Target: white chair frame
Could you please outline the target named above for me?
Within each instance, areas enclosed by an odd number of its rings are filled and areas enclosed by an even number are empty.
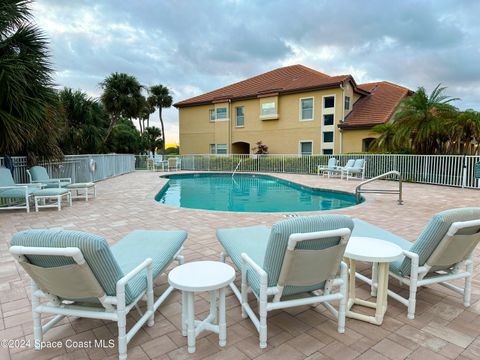
[[[103,309],[93,306],[81,306],[63,302],[57,297],[51,294],[45,293],[38,288],[34,281],[32,281],[32,300],[33,328],[35,349],[39,351],[43,338],[43,334],[52,328],[66,316],[71,316],[116,321],[118,326],[118,342],[119,360],[127,360],[127,345],[140,328],[146,323],[150,327],[154,325],[154,313],[174,289],[170,285],[155,302],[154,299],[152,265],[152,258],[146,258],[145,260],[123,277],[116,282],[116,296],[104,296],[98,299],[103,307]],[[20,262],[27,262],[25,255],[43,255],[71,257],[79,266],[86,262],[80,249],[75,247],[59,248],[11,246],[10,253]],[[146,289],[131,303],[127,305],[125,295],[125,287],[131,279],[146,268],[147,273],[147,280]],[[126,329],[126,315],[135,307],[141,316],[127,333]],[[41,316],[44,313],[57,315],[52,319],[42,326]],[[176,260],[180,264],[184,264],[184,257],[179,253],[183,250],[183,246],[174,256],[172,260]],[[143,299],[147,301],[147,310],[142,314],[138,306],[138,302]],[[41,298],[48,299],[47,303],[40,303]]]
[[[416,295],[419,287],[434,284],[439,284],[459,294],[463,295],[464,306],[469,308],[471,299],[473,267],[473,258],[472,253],[464,260],[456,264],[451,270],[440,273],[433,272],[429,274],[431,267],[428,265],[419,266],[419,258],[418,254],[404,250],[402,254],[411,260],[411,264],[410,277],[403,277],[390,271],[389,275],[409,287],[409,297],[405,298],[389,289],[388,295],[408,307],[408,319],[414,319],[415,315],[416,301]],[[464,228],[475,226],[480,226],[480,220],[470,220],[472,221],[458,222],[453,223],[442,241],[451,241],[458,231]],[[377,272],[374,264],[372,271],[372,275],[373,281],[358,273],[357,277],[371,285],[371,292],[374,297],[378,284],[376,277]],[[464,289],[447,282],[459,279],[465,279]],[[466,270],[461,270],[462,265]]]
[[[8,205],[5,207],[0,207],[0,210],[22,209],[25,209],[28,214],[30,211],[30,199],[33,193],[29,192],[29,187],[34,186],[38,187],[38,189],[41,189],[41,184],[14,184],[16,185],[6,186],[0,186],[0,191],[4,190],[13,189],[23,189],[25,192],[24,198],[25,200],[25,204],[21,203],[20,205]],[[5,198],[3,199],[7,199],[9,198]]]
[[[278,285],[276,286],[268,287],[268,274],[245,253],[242,253],[241,286],[241,292],[233,282],[229,285],[241,304],[242,316],[244,318],[250,317],[259,334],[259,342],[260,348],[267,348],[267,316],[269,311],[305,305],[311,305],[320,303],[336,317],[338,322],[338,333],[344,333],[345,327],[346,306],[347,302],[348,266],[342,261],[340,264],[340,274],[335,278],[327,280],[322,294],[317,293],[318,290],[311,292],[312,296],[304,298],[281,301],[284,288]],[[350,236],[350,230],[345,228],[335,230],[307,233],[291,234],[288,243],[287,250],[294,250],[297,244],[303,241],[324,238],[329,238],[338,236],[341,238],[340,242],[347,242]],[[260,276],[260,288],[259,295],[252,291],[247,282],[247,264]],[[248,295],[249,291],[253,293],[257,299],[259,306],[259,318],[248,303]],[[329,302],[339,300],[339,307],[337,311]],[[221,256],[221,261],[225,262],[226,258],[229,255],[222,251]],[[335,293],[330,292],[335,287],[339,287],[339,291]],[[268,298],[273,296],[272,300],[269,303]],[[283,262],[282,267],[286,265]]]

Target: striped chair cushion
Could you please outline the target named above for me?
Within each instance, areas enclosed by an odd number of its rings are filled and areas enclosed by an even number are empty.
[[[436,214],[426,226],[410,249],[410,251],[419,254],[419,265],[423,266],[446,234],[452,223],[457,222],[480,219],[480,208],[459,208],[443,211]],[[411,263],[410,259],[405,258],[398,270],[403,276],[410,276],[410,271]]]
[[[154,279],[163,272],[168,265],[172,262],[174,256],[181,248],[187,237],[187,233],[181,230],[173,231],[137,230],[127,235],[110,248],[113,255],[123,273],[126,274],[135,268],[147,258],[152,258],[152,270]],[[142,271],[128,283],[129,290],[134,297],[126,301],[131,301],[145,290],[146,280],[146,271]]]
[[[128,235],[110,248],[104,238],[90,233],[57,229],[47,229],[43,230],[27,230],[15,234],[10,243],[11,246],[44,247],[79,247],[88,265],[107,295],[116,296],[116,284],[118,280],[148,257],[153,259],[154,276],[158,275],[162,269],[168,265],[174,255],[180,248],[187,235],[184,231],[169,232],[165,231],[136,231]],[[73,259],[61,256],[28,256],[29,261],[35,265],[45,267],[52,267],[68,265],[73,263]],[[145,288],[145,280],[146,272],[143,272],[130,281],[126,288],[126,303],[131,303]]]
[[[285,253],[290,235],[296,233],[306,233],[331,230],[343,228],[353,229],[354,225],[352,219],[343,215],[321,215],[317,216],[303,217],[294,218],[278,222],[273,225],[267,247],[263,263],[263,267],[268,275],[268,286],[276,286],[279,277]],[[335,238],[316,240],[303,242],[298,245],[298,249],[322,249],[339,244],[340,238]],[[283,295],[291,295],[321,288],[323,284],[318,284],[310,287],[288,286],[284,288]],[[258,278],[252,279],[251,285],[254,289],[259,287]]]
[[[15,185],[15,183],[10,170],[4,167],[0,167],[0,187],[3,186],[10,186]]]
[[[33,166],[33,167],[29,169],[32,179],[32,181],[46,181],[50,179],[50,178],[46,169],[44,168],[46,167],[38,166]]]

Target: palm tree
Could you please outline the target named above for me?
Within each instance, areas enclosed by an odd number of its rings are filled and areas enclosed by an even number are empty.
[[[392,123],[386,123],[384,124],[380,124],[373,127],[372,130],[375,133],[380,135],[375,139],[372,144],[372,148],[375,150],[381,150],[389,152],[397,151],[398,147],[395,141],[397,126]]]
[[[26,144],[31,142],[38,132],[36,129],[53,127],[45,122],[54,119],[52,105],[55,101],[55,95],[51,88],[52,84],[51,75],[52,71],[49,60],[47,46],[47,40],[40,30],[33,24],[29,6],[31,2],[27,0],[1,0],[0,5],[0,153],[18,153],[26,150]]]
[[[147,98],[143,98],[141,108],[138,120],[139,122],[140,133],[143,134],[145,130],[149,127],[149,119],[151,114],[155,112],[155,107],[152,103],[152,101],[151,97]],[[146,121],[146,125],[145,127],[145,123]]]
[[[468,108],[468,110],[458,113],[449,124],[449,128],[454,130],[451,133],[449,150],[452,151],[453,146],[458,145],[457,152],[462,152],[466,154],[473,151],[472,147],[472,143],[480,144],[480,113]],[[463,152],[460,147],[463,143]]]
[[[138,80],[134,76],[123,73],[119,73],[115,72],[108,76],[100,85],[103,90],[103,92],[100,98],[107,112],[110,116],[110,123],[104,138],[104,144],[108,140],[113,128],[117,123],[121,117],[129,119],[138,118],[142,107],[143,96],[141,93],[142,87]]]
[[[394,124],[397,125],[396,138],[397,142],[405,147],[409,143],[415,152],[422,154],[433,154],[439,151],[441,147],[441,140],[445,132],[445,121],[453,117],[456,110],[450,103],[459,99],[444,95],[445,88],[439,83],[428,97],[425,89],[421,87],[411,96],[404,99],[399,106],[399,110],[394,118]]]
[[[154,154],[156,149],[162,146],[163,144],[162,134],[160,129],[156,127],[147,127],[144,132],[145,147]]]
[[[165,137],[164,124],[162,116],[162,108],[169,108],[172,104],[173,100],[168,88],[162,85],[155,85],[151,86],[149,91],[151,95],[149,96],[149,100],[159,111],[159,118],[161,126],[162,140],[163,140],[162,147],[162,152],[163,158],[165,155]]]

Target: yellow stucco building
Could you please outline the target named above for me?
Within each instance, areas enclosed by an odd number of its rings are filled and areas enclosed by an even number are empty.
[[[394,84],[383,82],[357,85],[351,75],[330,76],[301,65],[294,65],[277,69],[196,97],[178,102],[174,106],[179,109],[180,150],[182,155],[211,153],[218,154],[249,154],[258,141],[268,146],[270,154],[301,154],[305,155],[328,154],[366,151],[371,140],[375,135],[370,129],[375,125],[389,121],[400,101],[412,91]]]

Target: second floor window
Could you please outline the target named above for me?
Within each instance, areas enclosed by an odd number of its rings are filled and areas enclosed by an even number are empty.
[[[301,120],[313,120],[313,105],[314,101],[313,98],[304,98],[306,99],[301,99]]]
[[[225,107],[221,107],[223,108],[216,108],[216,120],[223,120],[227,119],[227,108]]]
[[[276,114],[276,103],[274,102],[269,102],[265,103],[262,103],[261,106],[261,116],[277,115]]]
[[[350,108],[350,98],[349,96],[345,96],[345,110],[349,110]]]
[[[209,112],[209,118],[210,122],[214,122],[215,120],[215,111],[214,109],[210,109]]]
[[[323,115],[324,121],[324,125],[327,126],[334,125],[334,116],[333,114]]]
[[[324,108],[334,108],[335,106],[335,97],[333,96],[327,96],[323,98],[324,102]]]
[[[244,127],[244,107],[242,106],[240,107],[236,107],[236,111],[235,126],[238,127]]]

